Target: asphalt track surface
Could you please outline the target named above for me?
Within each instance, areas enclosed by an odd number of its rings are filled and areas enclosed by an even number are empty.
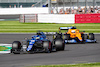
[[[0,15],[0,19],[18,19],[20,15]]]
[[[11,54],[1,54],[0,57],[0,67],[22,67],[29,66],[44,65],[59,64],[67,64],[82,63],[87,63],[96,62],[100,62],[100,35],[98,34],[95,35],[98,43],[94,43],[78,44],[66,44],[65,51],[61,51],[49,53],[43,53],[27,54],[15,54],[17,55]],[[26,37],[31,38],[32,34],[0,34],[0,43],[9,43],[9,44],[16,40],[22,41],[20,40],[22,40]],[[52,39],[52,36],[47,36],[51,39]]]

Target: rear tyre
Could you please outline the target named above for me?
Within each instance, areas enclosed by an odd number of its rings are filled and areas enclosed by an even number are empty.
[[[88,38],[87,34],[81,34],[82,40],[82,42],[80,43],[85,44],[86,39]]]
[[[45,49],[45,53],[51,53],[52,49],[52,45],[50,41],[44,41],[43,44],[43,48]]]
[[[18,41],[14,41],[12,44],[12,46],[11,53],[18,54],[20,54],[21,47],[22,47],[20,42]]]
[[[90,40],[94,40],[95,38],[94,39],[94,34],[93,33],[89,33],[89,38]]]
[[[83,39],[82,44],[84,44],[88,38],[88,35],[86,34],[81,34],[82,39],[82,41]]]
[[[88,35],[86,34],[84,34],[84,40],[88,39]]]
[[[55,45],[57,51],[62,50],[64,50],[65,46],[65,44],[63,40],[64,39],[59,39],[61,38],[57,39],[54,41],[54,45]]]
[[[61,50],[64,51],[65,48],[65,44],[63,43]]]

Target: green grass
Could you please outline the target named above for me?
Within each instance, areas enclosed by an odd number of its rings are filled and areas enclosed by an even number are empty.
[[[67,65],[49,65],[37,66],[30,66],[33,67],[100,67],[100,63],[92,63],[90,64],[81,64],[69,65],[65,64]]]
[[[6,50],[8,48],[1,46],[0,47],[0,51]]]
[[[42,30],[44,32],[57,32],[59,27],[62,27],[63,25],[63,27],[75,25],[80,31],[92,32],[96,33],[100,33],[100,23],[96,23],[86,24],[62,24],[48,23],[19,23],[19,21],[0,21],[0,33],[32,33],[37,31],[38,30]]]

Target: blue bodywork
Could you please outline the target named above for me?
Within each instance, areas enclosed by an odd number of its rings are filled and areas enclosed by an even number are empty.
[[[65,43],[79,43],[74,39],[70,39],[72,40],[65,40]],[[85,43],[95,43],[96,41],[96,39],[93,40],[87,39],[86,38]]]
[[[29,45],[27,49],[27,51],[30,51],[32,48],[35,42],[40,41],[47,41],[46,36],[43,32],[40,32],[41,35],[36,35],[32,36],[32,38],[33,39],[29,40]]]
[[[96,42],[96,39],[92,40],[88,39],[87,38],[85,42],[87,43]]]
[[[78,42],[74,39],[70,40],[65,40],[65,43],[76,43]]]

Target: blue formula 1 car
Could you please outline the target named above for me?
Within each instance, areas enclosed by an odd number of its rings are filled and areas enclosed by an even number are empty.
[[[96,41],[95,37],[93,33],[85,34],[83,33],[85,32],[79,32],[79,29],[75,29],[77,28],[73,26],[69,27],[60,27],[59,30],[61,33],[61,30],[67,30],[66,33],[62,34],[64,35],[61,34],[61,35],[63,39],[64,41],[65,39],[65,43],[96,43]],[[57,34],[56,35],[57,37]]]
[[[32,36],[32,39],[28,40],[30,39],[25,38],[25,41],[24,42],[26,43],[22,43],[18,41],[14,41],[12,44],[12,46],[11,53],[18,54],[22,52],[29,53],[39,52],[43,52],[50,53],[55,50],[55,52],[58,48],[62,49],[63,44],[52,44],[52,43],[46,36],[43,32],[38,32],[37,35]]]

